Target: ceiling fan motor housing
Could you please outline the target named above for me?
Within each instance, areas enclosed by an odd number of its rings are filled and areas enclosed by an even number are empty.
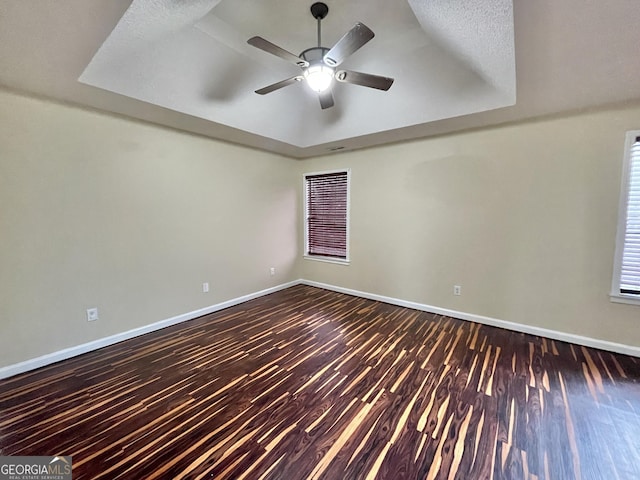
[[[317,63],[324,63],[323,59],[326,54],[330,49],[323,47],[313,47],[303,51],[299,56],[303,59],[309,62],[310,66]]]

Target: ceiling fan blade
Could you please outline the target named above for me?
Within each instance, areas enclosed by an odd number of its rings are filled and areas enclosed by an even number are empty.
[[[386,91],[392,86],[394,79],[387,77],[358,72],[345,70],[336,72],[335,77],[338,81]]]
[[[328,51],[324,57],[324,62],[328,65],[334,67],[340,64],[349,56],[359,49],[374,37],[374,32],[365,25],[359,22],[350,30]]]
[[[332,89],[328,89],[323,92],[319,93],[319,98],[321,106],[322,109],[326,109],[334,106],[334,102],[333,97],[331,90]]]
[[[254,36],[247,41],[247,43],[262,50],[272,54],[297,65],[303,68],[309,66],[308,62],[272,43],[259,36]]]
[[[256,94],[264,95],[297,82],[302,80],[304,78],[301,76],[295,76],[275,83],[255,91]]]

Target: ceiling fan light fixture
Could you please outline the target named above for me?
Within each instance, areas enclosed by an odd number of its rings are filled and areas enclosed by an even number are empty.
[[[323,64],[315,64],[317,65],[312,65],[305,69],[303,73],[309,87],[314,91],[319,93],[327,90],[332,84],[334,76],[334,69]]]

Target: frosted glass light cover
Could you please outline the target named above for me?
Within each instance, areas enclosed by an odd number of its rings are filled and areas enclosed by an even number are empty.
[[[317,92],[323,92],[329,88],[333,80],[334,72],[332,68],[324,65],[312,65],[305,70],[304,75],[308,85],[313,90]]]

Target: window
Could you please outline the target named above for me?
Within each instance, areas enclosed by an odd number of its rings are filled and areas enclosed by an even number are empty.
[[[640,303],[640,131],[627,132],[623,172],[618,225],[618,229],[613,284],[611,296],[612,300],[627,303]]]
[[[349,196],[349,170],[336,171],[308,174],[304,174],[305,192],[305,257],[307,258],[344,263],[348,263],[348,218]]]

